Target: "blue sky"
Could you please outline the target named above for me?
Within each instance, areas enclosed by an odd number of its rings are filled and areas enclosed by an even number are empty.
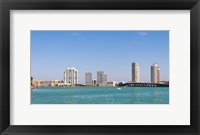
[[[169,31],[31,31],[31,74],[34,79],[45,80],[63,80],[63,74],[64,70],[68,67],[75,67],[79,72],[79,83],[84,83],[84,76],[85,72],[92,72],[93,78],[96,79],[96,71],[104,71],[108,77],[108,81],[131,81],[131,62],[138,62],[140,66],[140,81],[150,82],[150,66],[155,63],[159,65],[161,69],[161,80],[169,80]]]

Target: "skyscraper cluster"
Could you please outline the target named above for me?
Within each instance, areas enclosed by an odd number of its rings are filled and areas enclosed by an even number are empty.
[[[94,85],[103,86],[107,85],[107,74],[102,71],[97,71],[97,80],[93,80],[91,72],[86,72],[85,75],[85,85],[91,86]],[[74,85],[78,84],[78,70],[76,68],[72,67],[73,68],[67,68],[64,72],[64,83],[67,84]],[[158,64],[155,64],[151,65],[151,70],[150,68],[151,74],[151,83],[160,83],[160,66],[159,68]],[[132,82],[135,83],[139,83],[140,81],[140,66],[138,62],[133,62],[132,65]]]
[[[97,80],[93,80],[92,77],[92,73],[90,72],[86,72],[85,75],[85,85],[90,85],[88,86],[97,85],[101,85],[103,86],[107,84],[107,75],[108,74],[104,73],[104,71],[97,71]],[[74,85],[78,84],[78,70],[76,68],[72,67],[73,68],[67,68],[64,72],[64,83],[67,84]]]
[[[86,72],[85,75],[85,85],[106,85],[107,83],[107,75],[108,74],[104,73],[104,71],[97,71],[97,80],[93,80],[92,77],[92,73],[90,72]]]
[[[151,83],[160,83],[160,66],[159,68],[157,64],[153,64],[152,66],[151,64]],[[140,82],[140,68],[139,63],[135,62],[133,63],[132,64],[132,82],[136,83]]]

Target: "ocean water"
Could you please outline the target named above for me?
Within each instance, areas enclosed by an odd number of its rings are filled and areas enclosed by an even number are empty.
[[[42,87],[42,88],[31,90],[31,104],[169,104],[169,87]]]

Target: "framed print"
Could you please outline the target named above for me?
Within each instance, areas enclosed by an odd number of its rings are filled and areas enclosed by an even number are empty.
[[[166,0],[162,1],[130,0],[87,1],[53,0],[2,0],[0,4],[1,38],[0,47],[1,53],[0,84],[1,98],[0,102],[1,112],[0,118],[1,134],[136,134],[149,135],[153,134],[178,135],[200,134],[199,119],[199,88],[198,83],[199,79],[199,24],[200,4],[199,0],[186,0],[176,1]]]

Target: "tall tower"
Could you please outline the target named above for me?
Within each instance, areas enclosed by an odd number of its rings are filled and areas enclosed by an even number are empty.
[[[107,84],[107,74],[106,74],[102,71],[97,71],[97,84]]]
[[[91,87],[92,83],[92,73],[90,72],[86,72],[85,75],[85,85],[90,85]]]
[[[160,67],[158,67],[158,77],[157,75],[158,79],[157,78],[158,82],[159,84],[160,82]]]
[[[64,83],[69,83],[73,85],[78,84],[78,70],[77,70],[74,68],[67,68],[64,72]]]
[[[151,67],[151,83],[159,83],[160,81],[160,69],[157,64],[153,64]]]
[[[104,74],[104,72],[102,71],[97,71],[97,84],[102,84],[102,74]]]
[[[102,74],[102,84],[105,85],[107,84],[107,74],[103,73],[105,74]]]
[[[138,83],[140,80],[140,74],[139,63],[135,62],[133,63],[132,64],[132,82]]]

